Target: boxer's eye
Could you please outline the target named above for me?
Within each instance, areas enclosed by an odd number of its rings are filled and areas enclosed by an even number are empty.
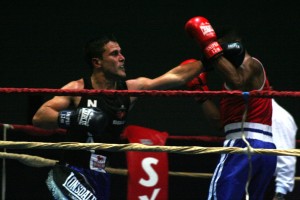
[[[112,52],[109,54],[113,56],[117,56],[122,53],[121,52],[121,51],[116,50]]]

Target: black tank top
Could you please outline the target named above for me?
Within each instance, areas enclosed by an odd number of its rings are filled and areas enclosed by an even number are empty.
[[[89,143],[93,142],[98,143],[120,143],[120,136],[126,124],[126,120],[130,104],[130,96],[116,95],[112,96],[104,95],[99,95],[83,95],[78,106],[79,107],[96,107],[104,111],[108,116],[109,122],[105,130],[104,134],[97,135],[93,135],[87,132],[83,132],[78,130],[69,130],[66,137],[68,142],[72,142]],[[64,151],[62,161],[70,164],[84,167],[88,167],[90,156],[90,151],[82,150],[68,150]],[[125,81],[118,81],[116,89],[119,90],[126,90],[128,89]],[[84,89],[93,89],[90,78],[84,78]],[[94,153],[103,155],[107,154],[105,151],[97,151]]]

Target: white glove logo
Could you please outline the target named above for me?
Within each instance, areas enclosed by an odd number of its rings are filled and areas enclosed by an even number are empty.
[[[89,126],[89,122],[91,118],[92,118],[94,114],[92,109],[86,108],[82,108],[81,113],[78,115],[80,116],[78,124],[81,125],[89,127],[87,126]]]

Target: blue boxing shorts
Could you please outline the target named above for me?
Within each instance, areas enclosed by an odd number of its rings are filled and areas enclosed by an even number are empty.
[[[50,171],[47,178],[46,183],[54,198],[58,200],[67,200],[71,199],[76,200],[109,200],[110,184],[110,175],[104,171],[105,172],[101,172],[85,168],[78,167],[67,165],[57,164]]]
[[[249,166],[249,162],[248,155],[244,154],[222,154],[219,163],[216,168],[210,184],[209,195],[208,200],[240,200],[245,198],[245,190],[246,184],[248,180]],[[250,184],[248,188],[249,194],[250,199],[263,200],[265,191],[269,183],[272,179],[276,167],[277,157],[273,155],[253,154],[251,156],[252,170]],[[276,149],[275,145],[271,142],[268,142],[254,139],[247,139],[247,140],[253,148],[257,148]],[[246,146],[245,142],[241,139],[229,139],[224,141],[224,147],[238,147],[245,148]]]

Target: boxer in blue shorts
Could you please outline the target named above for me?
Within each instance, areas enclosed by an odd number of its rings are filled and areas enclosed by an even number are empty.
[[[225,27],[215,32],[210,23],[206,18],[199,16],[191,19],[187,22],[185,27],[188,34],[196,40],[200,46],[207,64],[206,69],[213,69],[219,73],[224,80],[223,91],[230,91],[234,90],[245,91],[257,90],[262,91],[267,91],[271,89],[264,69],[262,63],[257,59],[252,57],[245,49],[241,42],[241,38],[236,29]],[[258,148],[275,149],[272,136],[272,103],[270,98],[249,98],[229,96],[220,99],[220,105],[217,107],[212,100],[207,99],[196,99],[201,103],[204,113],[213,123],[215,127],[225,133],[226,139],[224,142],[224,147],[236,147],[247,148],[247,142],[253,148]],[[276,156],[272,155],[260,155],[256,154],[248,157],[245,150],[245,154],[222,154],[211,181],[208,200],[240,200],[245,199],[245,195],[249,195],[249,199],[263,200],[266,189],[273,176],[276,166]],[[191,89],[208,90],[204,76],[200,75],[186,85]],[[208,71],[207,75],[214,72]],[[245,192],[247,187],[249,194]],[[251,172],[250,177],[247,176]]]

